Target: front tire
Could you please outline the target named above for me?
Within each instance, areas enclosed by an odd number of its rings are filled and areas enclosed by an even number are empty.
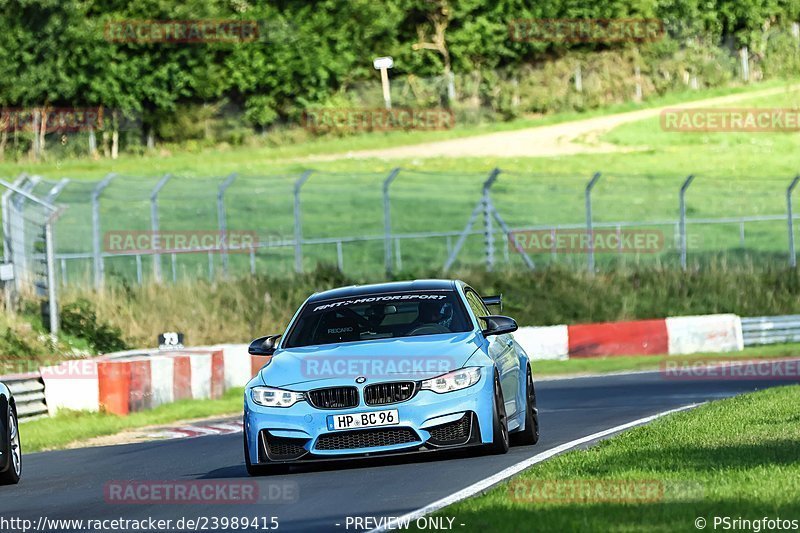
[[[525,417],[525,429],[511,436],[514,444],[525,445],[533,445],[537,443],[539,439],[539,430],[538,409],[536,405],[536,399],[535,388],[530,367],[528,364],[526,380],[526,394]]]
[[[493,428],[493,442],[488,447],[488,451],[492,454],[498,455],[507,453],[510,447],[509,436],[508,423],[502,391],[499,378],[495,373],[494,380],[494,405]]]
[[[8,460],[8,464],[7,468],[4,472],[0,472],[0,485],[4,485],[17,484],[20,480],[22,469],[22,453],[18,427],[18,421],[15,408],[10,403],[7,408],[6,439],[6,448],[4,451]]]

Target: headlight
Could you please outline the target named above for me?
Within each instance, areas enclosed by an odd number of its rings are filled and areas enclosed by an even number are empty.
[[[421,386],[421,390],[430,390],[437,393],[444,393],[463,389],[471,386],[479,381],[481,373],[479,367],[470,367],[457,370],[428,380],[422,381]]]
[[[300,401],[305,401],[304,393],[296,392],[269,387],[254,387],[251,392],[253,401],[260,405],[268,407],[289,407]]]

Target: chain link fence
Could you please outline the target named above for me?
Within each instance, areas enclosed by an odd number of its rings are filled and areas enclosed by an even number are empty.
[[[710,263],[795,265],[794,232],[791,192],[798,179],[782,178],[752,180],[675,176],[607,174],[600,172],[583,176],[504,171],[433,172],[399,168],[369,173],[308,172],[267,176],[235,174],[210,178],[163,176],[148,177],[109,175],[98,181],[20,176],[3,195],[4,273],[14,288],[31,287],[47,301],[53,284],[95,286],[118,282],[136,284],[259,274],[290,275],[326,264],[355,276],[389,273],[424,274],[466,268],[509,269],[572,268],[592,271],[641,266],[692,268]],[[56,202],[61,209],[55,222]]]
[[[61,210],[51,203],[64,183],[54,183],[44,196],[38,197],[32,192],[45,181],[37,176],[30,177],[23,174],[12,184],[0,179],[2,191],[3,263],[0,267],[0,282],[3,286],[5,303],[13,303],[21,292],[30,291],[42,302],[42,319],[53,335],[57,334],[59,327],[56,272],[56,262],[53,226]]]

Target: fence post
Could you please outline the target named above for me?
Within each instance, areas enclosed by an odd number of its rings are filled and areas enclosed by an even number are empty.
[[[588,272],[592,275],[594,274],[595,264],[593,236],[592,213],[591,193],[595,185],[601,176],[601,172],[596,172],[587,184],[585,188],[585,202],[586,228],[588,239]]]
[[[787,219],[789,242],[789,263],[791,267],[795,268],[797,264],[795,249],[795,244],[793,226],[793,211],[792,194],[794,189],[800,180],[800,174],[793,179],[786,192],[787,210]]]
[[[45,225],[45,235],[46,263],[48,291],[49,320],[50,332],[51,338],[56,341],[59,330],[59,320],[55,268],[55,249],[53,237],[52,225],[58,213],[57,211],[48,216]]]
[[[384,218],[384,226],[385,232],[384,241],[385,263],[385,268],[387,276],[391,276],[392,272],[392,233],[391,222],[390,201],[389,190],[392,183],[402,169],[398,167],[393,169],[389,175],[385,179],[383,183],[383,196]]]
[[[3,250],[5,263],[11,262],[12,258],[11,256],[12,240],[11,234],[12,230],[11,213],[11,197],[14,193],[14,189],[8,188],[2,195],[2,222],[3,228],[4,246]],[[20,187],[28,175],[22,172],[13,183],[13,187]]]
[[[52,204],[55,200],[61,193],[66,186],[70,183],[70,178],[63,178],[52,187],[45,198],[45,201]]]
[[[159,234],[159,225],[158,202],[157,204],[158,195],[171,177],[171,174],[165,174],[158,182],[152,191],[150,197],[151,219],[152,242],[158,243],[154,248],[153,260],[154,276],[157,283],[162,283],[161,255],[157,251],[162,243]]]
[[[490,190],[496,181],[501,171],[498,167],[491,171],[489,176],[483,185],[482,194],[482,206],[484,221],[484,234],[486,265],[487,271],[492,272],[495,262],[494,253],[494,245],[492,208],[490,196]]]
[[[224,200],[225,192],[235,179],[237,175],[236,173],[231,173],[218,188],[217,202],[218,222],[221,240],[223,244],[223,249],[221,250],[222,256],[223,275],[228,277],[228,263],[227,240],[227,221]]]
[[[685,193],[693,181],[695,176],[693,175],[689,175],[681,186],[679,196],[679,204],[680,216],[679,225],[680,247],[680,257],[681,267],[684,272],[687,268],[687,242],[686,219],[686,212]]]
[[[295,272],[299,273],[303,273],[303,255],[302,244],[303,236],[302,229],[300,197],[301,188],[313,172],[312,170],[306,170],[294,184],[294,224],[295,256]]]
[[[100,196],[103,191],[110,183],[116,175],[114,172],[105,176],[94,188],[91,194],[92,212],[93,246],[94,268],[95,288],[100,289],[104,279],[104,262],[101,253],[101,249],[99,201]]]

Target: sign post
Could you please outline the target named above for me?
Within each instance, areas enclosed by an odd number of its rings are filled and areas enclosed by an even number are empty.
[[[393,67],[393,57],[380,57],[373,60],[373,65],[376,70],[380,70],[385,108],[390,111],[391,107],[391,99],[388,70]]]

